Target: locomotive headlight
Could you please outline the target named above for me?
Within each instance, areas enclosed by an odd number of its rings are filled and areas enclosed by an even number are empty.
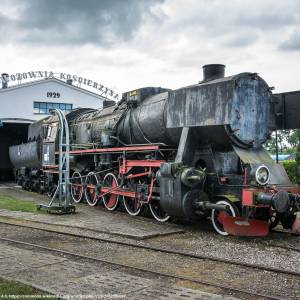
[[[255,177],[258,184],[262,185],[266,185],[269,181],[270,177],[270,172],[267,166],[263,165],[262,165],[258,167],[255,173]]]

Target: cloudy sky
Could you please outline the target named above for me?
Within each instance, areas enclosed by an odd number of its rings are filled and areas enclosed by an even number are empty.
[[[76,74],[99,82],[120,92],[144,86],[159,86],[174,88],[198,82],[202,77],[202,65],[212,63],[222,63],[226,65],[226,75],[247,71],[258,72],[271,86],[275,86],[277,91],[300,90],[300,1],[296,0],[277,1],[273,0],[219,0],[31,0],[0,0],[0,72],[12,73],[43,70]]]

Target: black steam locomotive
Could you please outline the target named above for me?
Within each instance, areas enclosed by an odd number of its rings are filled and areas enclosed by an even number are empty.
[[[282,98],[274,96],[265,81],[255,73],[242,73],[234,76],[224,77],[224,65],[204,65],[204,79],[197,84],[175,90],[150,87],[124,93],[121,101],[117,104],[106,102],[102,110],[78,109],[66,115],[70,132],[71,195],[76,204],[84,198],[89,205],[93,206],[100,202],[109,210],[115,210],[121,202],[130,215],[138,215],[146,206],[158,221],[167,221],[171,216],[192,220],[210,217],[214,228],[219,234],[256,235],[264,235],[280,221],[285,228],[291,228],[300,209],[299,187],[291,183],[282,165],[275,163],[262,146],[276,128],[287,128],[286,124],[281,125],[286,115],[279,113],[282,109]],[[51,194],[56,189],[58,175],[57,156],[59,127],[57,118],[52,116],[32,124],[29,129],[28,143],[10,147],[10,158],[16,169],[16,177],[22,188]],[[290,128],[300,125],[295,121]]]

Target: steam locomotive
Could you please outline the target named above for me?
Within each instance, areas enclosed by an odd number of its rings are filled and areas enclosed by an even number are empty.
[[[84,199],[91,206],[101,203],[109,210],[115,210],[121,203],[130,215],[137,216],[147,207],[155,219],[164,222],[173,217],[191,220],[210,218],[214,229],[221,235],[233,234],[240,235],[266,235],[270,229],[280,222],[284,228],[291,228],[300,209],[299,186],[291,184],[286,172],[281,164],[276,164],[262,146],[274,130],[288,126],[279,124],[286,115],[280,113],[282,106],[280,95],[276,98],[265,81],[255,73],[242,73],[224,78],[225,65],[216,64],[203,66],[204,78],[197,84],[174,90],[152,87],[143,88],[124,93],[119,103],[106,102],[102,110],[76,109],[66,115],[70,132],[70,163],[72,171],[70,175],[71,193],[73,201],[78,203]],[[28,132],[28,142],[10,147],[10,158],[15,168],[17,181],[25,189],[51,194],[57,188],[58,174],[57,157],[59,125],[56,116],[50,116],[31,125]],[[295,121],[290,127],[300,125]]]

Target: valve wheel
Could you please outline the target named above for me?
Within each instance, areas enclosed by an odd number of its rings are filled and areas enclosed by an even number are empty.
[[[83,186],[83,181],[81,175],[78,171],[76,171],[72,174],[71,181],[71,196],[74,202],[77,203],[81,202],[83,195],[84,191]]]
[[[221,234],[219,235],[227,236],[228,234],[224,229],[222,223],[222,218],[223,218],[227,215],[234,217],[239,216],[238,207],[237,209],[236,205],[231,202],[227,200],[221,200],[216,203],[217,204],[227,205],[229,207],[229,211],[225,212],[226,211],[219,211],[215,209],[212,209],[211,214],[211,219],[213,227],[217,233]]]
[[[116,209],[118,205],[119,201],[119,195],[114,194],[109,192],[106,192],[102,197],[102,199],[105,207],[110,211],[112,211]],[[119,185],[116,176],[112,173],[107,173],[104,178],[103,181],[103,186],[112,190],[118,187]]]
[[[95,206],[98,202],[99,199],[98,199],[96,191],[96,187],[99,181],[98,182],[98,178],[94,172],[89,172],[85,180],[85,185],[86,185],[84,193],[85,193],[85,198],[89,206]]]

